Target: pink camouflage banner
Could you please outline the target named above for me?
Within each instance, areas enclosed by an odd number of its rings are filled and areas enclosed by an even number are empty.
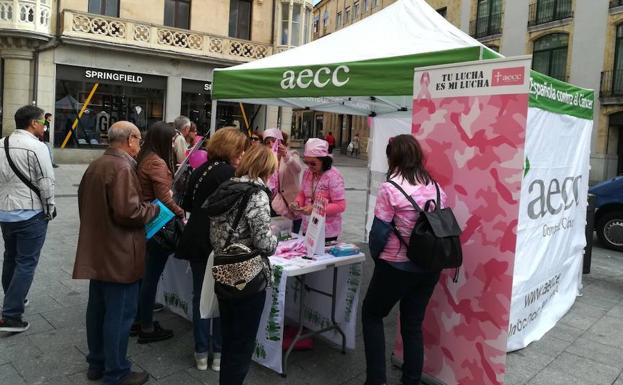
[[[427,157],[427,167],[448,194],[448,202],[463,229],[462,240],[464,260],[457,284],[452,281],[454,271],[444,271],[428,307],[423,331],[425,343],[425,374],[449,385],[495,385],[504,383],[506,344],[511,300],[520,193],[523,169],[524,149],[528,104],[529,59],[498,60],[469,65],[435,67],[415,72],[412,132],[420,142]],[[399,345],[395,353],[400,360],[401,350]]]

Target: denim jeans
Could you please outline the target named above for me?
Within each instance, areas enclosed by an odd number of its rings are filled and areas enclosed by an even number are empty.
[[[90,369],[103,370],[104,374],[103,383],[107,385],[118,385],[125,376],[130,373],[131,364],[127,358],[127,351],[130,328],[136,313],[138,290],[138,282],[130,284],[114,283],[91,280],[89,288],[89,296],[86,316],[87,340],[89,352],[87,359]]]
[[[195,344],[195,353],[220,353],[222,344],[221,327],[221,323],[219,318],[207,319],[201,319],[200,306],[201,294],[205,271],[207,265],[207,261],[191,261],[190,263],[193,279],[193,296],[192,300],[193,324],[193,332]],[[210,342],[212,345],[210,350]]]
[[[20,320],[24,311],[24,301],[31,286],[42,248],[45,240],[48,224],[42,212],[27,220],[16,222],[4,222],[0,223],[5,247],[2,274],[2,285],[5,296],[2,311],[2,318]]]
[[[219,306],[223,341],[219,385],[242,385],[250,367],[257,333],[266,298],[266,291],[264,290],[259,293],[247,298],[236,300],[225,300],[219,299]]]
[[[400,323],[404,354],[403,364],[402,385],[416,385],[420,383],[423,364],[423,340],[421,328],[428,302],[439,279],[439,273],[416,273],[399,270],[380,260],[376,260],[375,269],[362,308],[363,333],[367,368],[367,376],[366,385],[378,385],[387,383],[386,374],[385,339],[383,320],[390,312],[396,303],[400,301]]]
[[[153,307],[155,303],[155,298],[159,281],[169,256],[170,252],[163,250],[152,240],[147,242],[147,249],[144,275],[140,287],[138,314],[138,320],[143,328],[151,328],[153,325]]]

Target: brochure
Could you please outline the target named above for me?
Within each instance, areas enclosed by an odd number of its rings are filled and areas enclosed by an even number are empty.
[[[146,236],[147,240],[151,238],[171,220],[175,217],[174,213],[163,204],[162,202],[157,199],[151,202],[156,205],[160,207],[159,214],[155,217],[145,226]]]

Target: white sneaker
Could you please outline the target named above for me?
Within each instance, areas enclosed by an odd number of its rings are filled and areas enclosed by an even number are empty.
[[[221,353],[214,353],[213,359],[211,365],[211,369],[216,372],[220,372],[221,360]]]
[[[207,353],[195,353],[196,368],[201,371],[206,371],[208,368],[208,357]]]

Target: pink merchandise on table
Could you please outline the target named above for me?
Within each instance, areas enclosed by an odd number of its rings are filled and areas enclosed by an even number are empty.
[[[275,256],[280,257],[286,259],[290,259],[306,255],[306,248],[304,242],[304,238],[299,238],[286,241],[280,242],[277,247],[275,254]]]

